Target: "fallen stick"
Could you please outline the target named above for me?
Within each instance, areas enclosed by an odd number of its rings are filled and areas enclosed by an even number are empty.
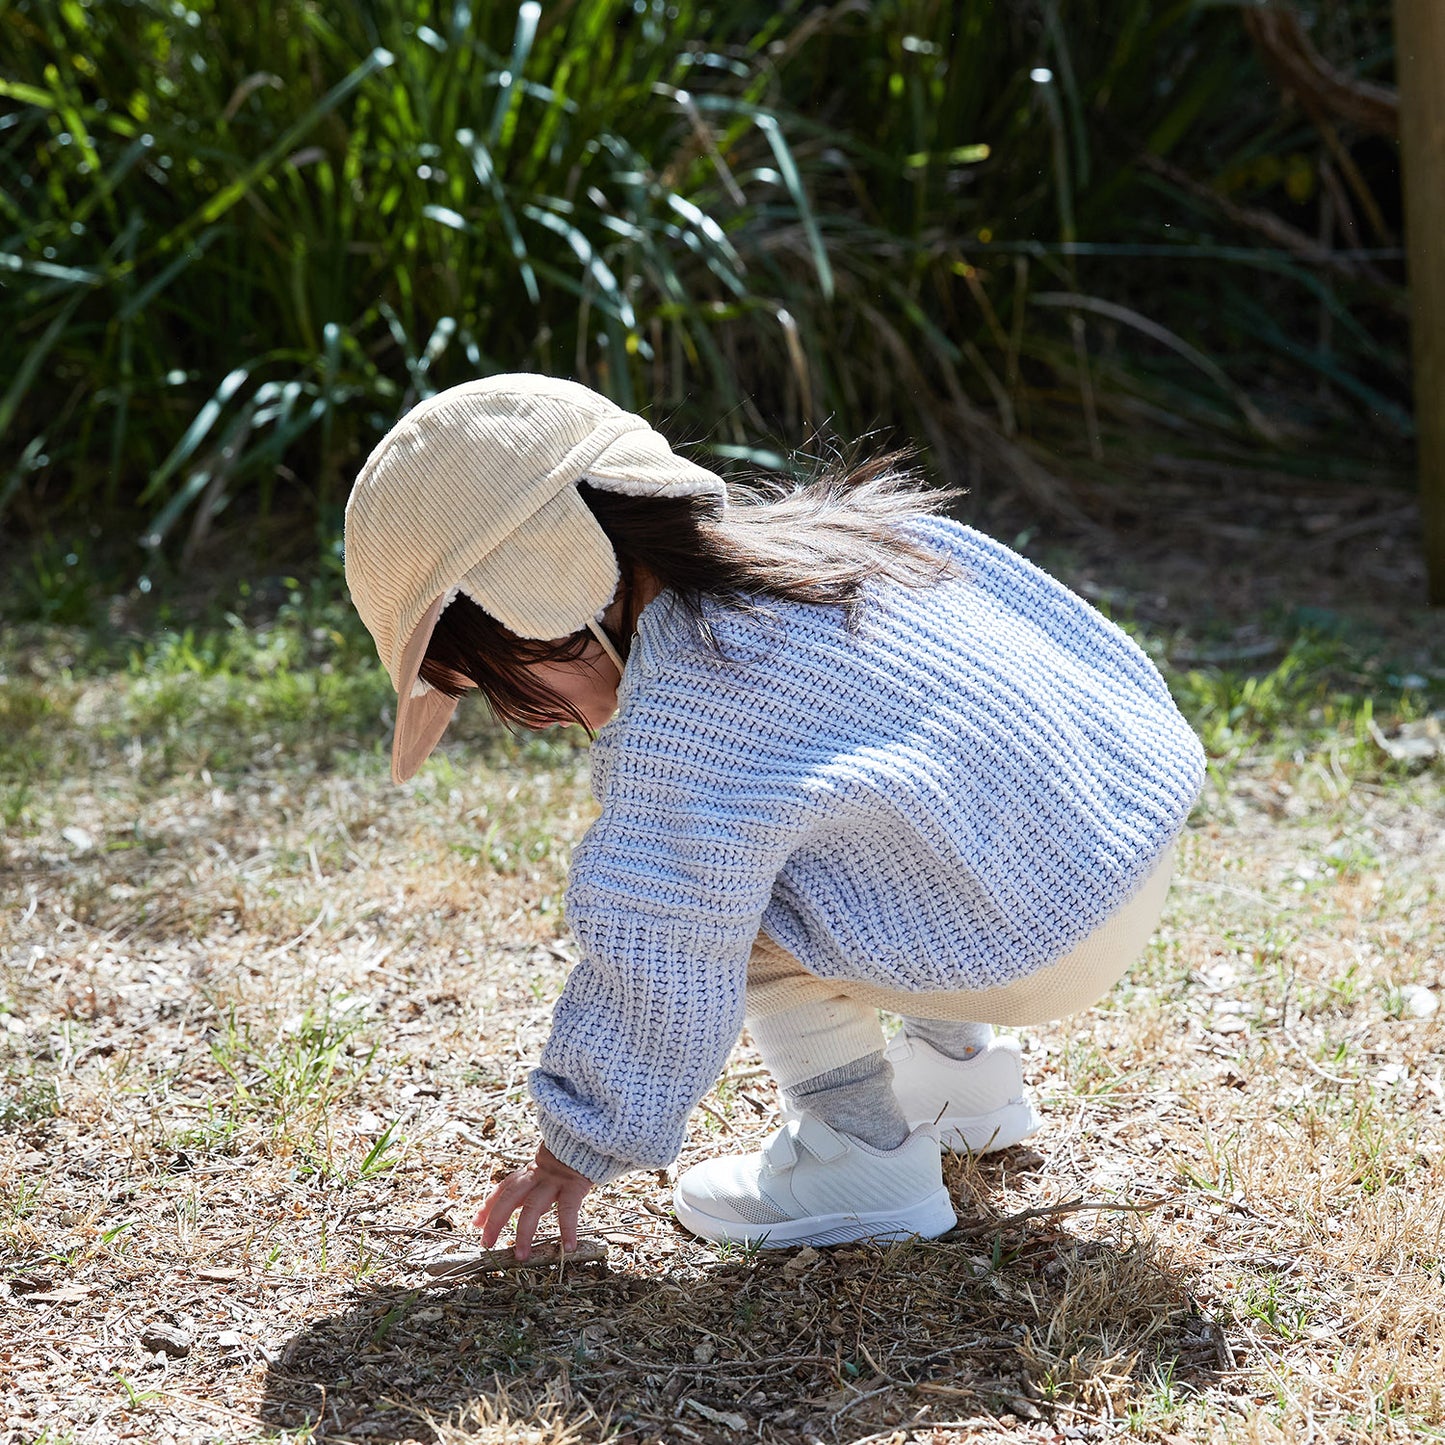
[[[579,1264],[606,1262],[607,1245],[598,1239],[580,1239],[575,1250],[564,1252],[558,1239],[537,1242],[526,1260],[518,1260],[512,1248],[475,1251],[452,1251],[426,1262],[422,1267],[432,1278],[447,1279],[499,1271],[513,1271],[537,1268],[546,1268],[565,1263]]]
[[[957,1226],[940,1237],[945,1241],[991,1234],[1032,1221],[1084,1211],[1111,1211],[1141,1213],[1150,1212],[1169,1202],[1168,1196],[1135,1204],[1085,1201],[1081,1198],[1058,1205],[1034,1208],[996,1220],[977,1222]]]

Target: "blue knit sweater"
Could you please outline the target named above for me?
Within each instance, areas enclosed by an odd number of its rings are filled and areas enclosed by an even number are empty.
[[[566,905],[581,956],[555,1009],[551,1036],[531,1081],[545,1142],[558,1158],[595,1181],[669,1163],[679,1151],[689,1113],[718,1077],[741,1030],[747,960],[760,927],[816,974],[911,991],[961,990],[1007,983],[1058,960],[1129,897],[1183,826],[1204,775],[1203,752],[1144,652],[1085,602],[1001,544],[955,522],[929,517],[915,533],[955,565],[955,576],[928,588],[872,584],[851,628],[840,609],[779,603],[765,616],[705,607],[723,656],[701,643],[695,619],[666,591],[642,611],[615,714],[592,749],[593,785],[602,813],[573,853]]]

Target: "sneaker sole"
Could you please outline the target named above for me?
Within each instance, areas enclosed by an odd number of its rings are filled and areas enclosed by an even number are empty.
[[[935,1238],[953,1227],[957,1221],[946,1189],[940,1189],[919,1202],[901,1209],[866,1213],[843,1213],[814,1216],[765,1226],[715,1218],[675,1194],[674,1205],[678,1220],[687,1230],[711,1242],[774,1248],[806,1245],[819,1246],[866,1241],[881,1243]]]
[[[936,1125],[943,1148],[950,1151],[983,1154],[1001,1151],[1036,1133],[1044,1123],[1028,1100],[1017,1100],[983,1115],[971,1116],[944,1116]]]

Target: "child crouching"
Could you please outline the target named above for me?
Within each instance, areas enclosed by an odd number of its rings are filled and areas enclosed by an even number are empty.
[[[592,784],[602,811],[573,854],[565,903],[579,952],[532,1083],[541,1139],[535,1163],[500,1182],[477,1216],[489,1247],[515,1213],[518,1256],[525,1256],[540,1217],[555,1206],[565,1247],[575,1244],[578,1206],[590,1189],[630,1170],[663,1168],[677,1156],[691,1110],[718,1078],[745,1021],[786,1102],[783,1125],[759,1154],[709,1160],[682,1175],[674,1199],[679,1220],[704,1238],[779,1245],[940,1235],[955,1222],[941,1173],[941,1148],[1003,1149],[1037,1128],[1014,1044],[991,1027],[1057,1019],[1096,1002],[1138,955],[1158,921],[1174,848],[1204,774],[1202,751],[1143,651],[1085,602],[1003,545],[933,512],[941,501],[885,460],[791,490],[741,490],[676,455],[647,423],[576,383],[520,374],[463,385],[420,404],[379,443],[354,486],[345,524],[347,582],[398,693],[392,775],[408,778],[436,744],[462,695],[480,689],[501,718],[531,728],[576,721],[593,731]],[[903,1032],[885,1049],[877,1009],[902,1014]]]

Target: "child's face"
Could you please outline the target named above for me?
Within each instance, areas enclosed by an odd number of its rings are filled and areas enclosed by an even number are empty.
[[[538,682],[573,705],[592,731],[596,733],[616,712],[620,676],[617,667],[594,641],[582,658],[568,662],[543,662],[532,664],[528,670]],[[570,717],[558,713],[547,725],[568,725],[574,720]]]

